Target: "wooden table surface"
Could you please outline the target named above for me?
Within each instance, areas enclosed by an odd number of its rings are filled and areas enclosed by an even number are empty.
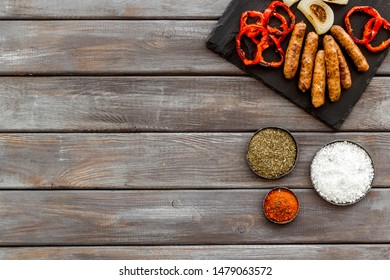
[[[154,0],[146,1],[124,0],[56,0],[2,0],[0,11],[0,259],[311,259],[390,259],[390,87],[390,56],[386,59],[367,89],[339,131],[332,130],[206,48],[205,40],[231,0]],[[373,188],[366,198],[353,206],[337,207],[322,200],[313,189],[309,177],[309,165],[316,151],[324,144],[340,138],[355,141],[364,146],[372,156],[377,171]],[[291,174],[276,181],[261,180],[249,170],[245,160],[246,145],[252,133],[263,126],[280,126],[290,130],[298,141],[300,149],[299,161]],[[280,226],[268,222],[262,214],[260,204],[266,192],[274,186],[288,186],[298,193],[301,204],[299,216],[291,224]]]

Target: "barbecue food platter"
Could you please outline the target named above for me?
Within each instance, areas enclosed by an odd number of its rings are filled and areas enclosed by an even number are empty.
[[[312,105],[310,92],[302,92],[298,86],[298,76],[292,79],[286,79],[283,74],[283,67],[275,68],[258,65],[252,65],[246,66],[240,58],[236,50],[236,37],[240,28],[240,18],[243,12],[251,10],[262,11],[268,7],[272,1],[270,0],[244,0],[233,0],[228,6],[215,27],[207,39],[207,47],[213,51],[220,55],[228,61],[271,88],[276,92],[332,128],[336,129],[340,128],[356,103],[364,93],[368,85],[382,63],[389,51],[389,48],[383,51],[375,53],[368,51],[364,46],[358,45],[369,65],[369,70],[365,72],[359,72],[350,58],[345,55],[351,73],[352,81],[352,85],[350,88],[343,90],[340,99],[336,102],[331,102],[328,97],[323,106],[316,108]],[[329,4],[333,10],[334,14],[334,24],[339,25],[344,27],[344,18],[348,11],[355,6],[370,6],[379,11],[382,17],[390,20],[390,2],[387,0],[350,0],[347,5],[343,5]],[[305,22],[307,26],[306,34],[314,29],[312,25],[298,9],[296,4],[289,8],[294,12],[296,19],[296,23]],[[357,33],[364,28],[367,18],[363,15],[358,15],[353,18],[353,25]],[[388,38],[388,31],[380,31],[374,42],[380,42]],[[277,60],[279,56],[275,53],[268,54],[268,60]],[[286,49],[289,41],[289,36],[282,43],[282,48]],[[322,48],[322,40],[324,36],[331,33],[320,35],[319,48]],[[261,95],[261,91],[257,94]],[[277,107],[275,111],[277,114]]]

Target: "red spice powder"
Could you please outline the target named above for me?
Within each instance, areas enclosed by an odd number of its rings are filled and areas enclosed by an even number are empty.
[[[299,204],[298,200],[292,191],[286,188],[275,188],[268,193],[265,198],[263,203],[263,207],[264,213],[268,219],[274,222],[279,223],[285,223],[289,222],[294,219],[298,212],[299,208]]]

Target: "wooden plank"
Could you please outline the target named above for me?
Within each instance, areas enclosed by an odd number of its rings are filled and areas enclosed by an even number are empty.
[[[131,21],[2,21],[0,27],[0,66],[0,75],[24,75],[29,74],[52,75],[60,74],[65,75],[75,74],[90,75],[117,75],[134,74],[141,75],[172,74],[189,75],[194,74],[225,75],[243,75],[243,72],[216,54],[206,48],[206,39],[217,21],[152,21]],[[390,59],[386,59],[378,74],[390,74]]]
[[[246,147],[252,133],[138,133],[136,134],[0,134],[0,171],[2,175],[0,181],[0,188],[7,189],[53,188],[76,189],[134,189],[197,188],[201,189],[214,188],[256,188],[283,185],[306,188],[311,188],[309,169],[311,161],[317,151],[325,144],[336,139],[348,139],[363,145],[372,156],[376,170],[375,187],[390,187],[388,156],[390,152],[390,133],[294,133],[299,146],[300,152],[297,165],[290,174],[276,181],[258,178],[249,168],[246,162]]]
[[[126,259],[137,260],[186,259],[209,260],[257,260],[261,259],[290,260],[300,260],[304,259],[321,260],[333,260],[338,259],[353,260],[368,260],[389,259],[390,255],[390,244],[382,244],[322,245],[312,245],[237,245],[191,246],[121,246],[109,247],[107,246],[97,247],[12,247],[0,248],[0,259],[7,260],[21,260],[25,259],[56,260],[121,260]]]
[[[119,1],[105,0],[85,0],[76,2],[73,0],[51,0],[20,0],[16,1],[12,0],[3,0],[3,4],[0,7],[0,19],[59,19],[80,19],[84,18],[103,19],[110,19],[157,18],[178,18],[195,19],[210,18],[217,19],[221,15],[231,0],[203,0],[191,1],[177,0],[173,1],[165,0],[153,0],[145,1],[123,0]]]
[[[224,76],[192,77],[177,77],[0,77],[0,120],[0,131],[58,131],[128,131],[146,132],[151,131],[186,131],[190,132],[203,131],[252,131],[270,124],[286,128],[292,131],[331,131],[329,128],[268,88],[250,77],[228,77]],[[390,131],[389,105],[390,95],[388,88],[390,80],[386,77],[375,77],[341,128],[342,131]]]
[[[242,72],[206,48],[205,41],[215,21],[67,21],[2,21],[0,28],[0,34],[2,42],[0,60],[1,67],[0,74],[30,74],[118,74],[195,73],[214,73],[216,69],[237,74]]]
[[[312,189],[296,190],[301,206],[299,216],[290,224],[282,226],[269,222],[260,211],[260,204],[267,190],[218,190],[200,191],[194,190],[164,191],[0,191],[0,246],[10,246],[89,245],[94,246],[105,245],[248,245],[318,243],[390,243],[390,226],[388,219],[390,193],[389,189],[374,189],[360,202],[350,207],[343,207],[332,205],[325,201]]]

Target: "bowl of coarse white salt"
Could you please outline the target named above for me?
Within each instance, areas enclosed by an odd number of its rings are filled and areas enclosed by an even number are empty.
[[[358,144],[350,141],[342,140],[338,140],[327,144],[320,149],[316,154],[311,164],[310,173],[311,180],[314,188],[321,197],[332,204],[344,206],[353,204],[364,198],[371,188],[374,177],[374,167],[372,159],[366,150]]]

